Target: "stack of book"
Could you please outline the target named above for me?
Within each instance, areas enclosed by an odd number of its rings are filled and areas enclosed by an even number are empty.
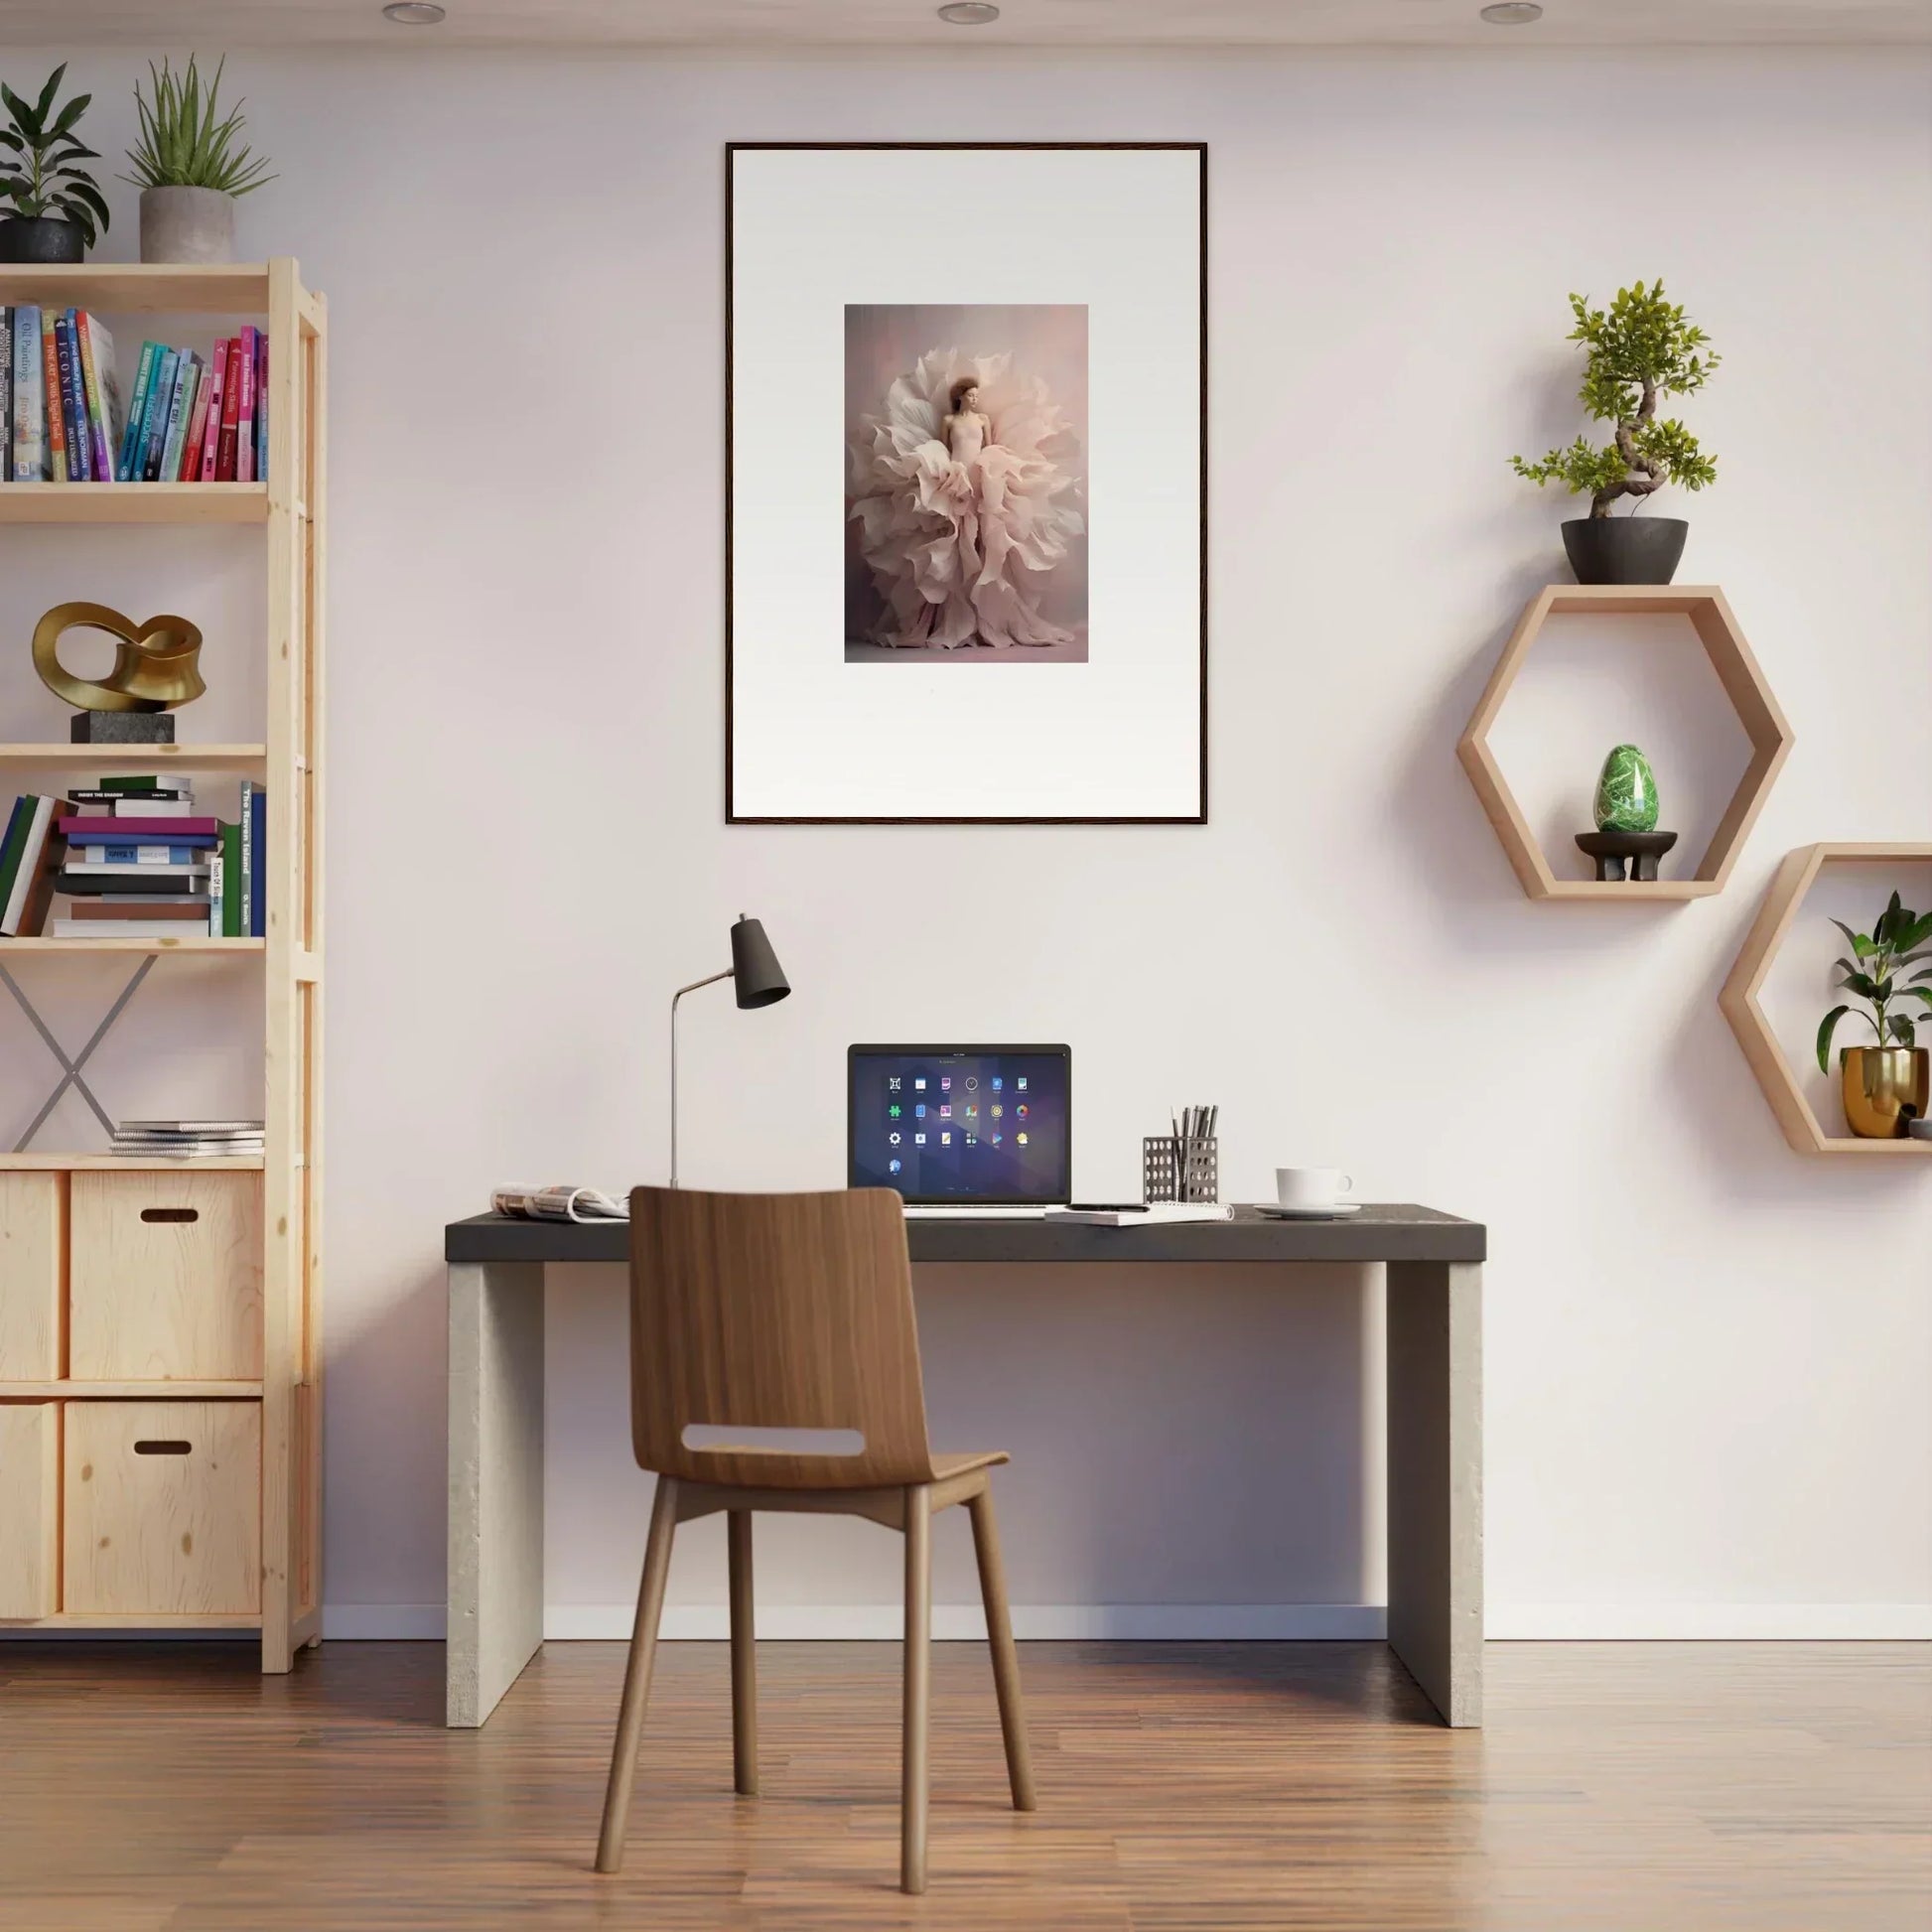
[[[139,1120],[119,1122],[114,1132],[111,1153],[120,1157],[181,1159],[260,1156],[264,1151],[264,1123],[260,1120]]]
[[[250,326],[215,344],[208,355],[145,341],[124,411],[111,335],[90,312],[24,305],[0,309],[0,480],[15,482],[254,482],[266,479],[266,335]]]
[[[242,781],[239,818],[232,824],[197,811],[190,781],[149,774],[104,776],[94,786],[72,790],[66,801],[32,793],[16,800],[0,850],[0,935],[93,938],[264,937],[266,794],[254,781]],[[48,920],[49,903],[56,894],[71,900],[67,915]]]

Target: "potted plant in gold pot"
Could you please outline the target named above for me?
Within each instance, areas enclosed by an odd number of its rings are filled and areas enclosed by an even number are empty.
[[[1841,1049],[1841,1089],[1851,1132],[1863,1138],[1904,1138],[1912,1120],[1925,1118],[1932,1103],[1932,1052],[1917,1044],[1914,1015],[1892,1009],[1914,1000],[1932,1007],[1932,915],[1905,908],[1895,892],[1869,934],[1857,933],[1842,921],[1833,920],[1852,946],[1852,957],[1840,957],[1838,987],[1851,992],[1870,1010],[1863,1016],[1874,1029],[1874,1044]],[[1816,1043],[1821,1070],[1829,1074],[1832,1040],[1840,1020],[1853,1009],[1850,1003],[1835,1007],[1822,1021]]]

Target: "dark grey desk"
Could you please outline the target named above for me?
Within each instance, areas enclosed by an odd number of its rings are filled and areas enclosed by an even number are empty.
[[[1108,1229],[1024,1219],[910,1218],[906,1225],[912,1262],[1132,1264],[1216,1262],[1384,1265],[1387,1271],[1388,1642],[1451,1726],[1481,1724],[1482,1569],[1480,1388],[1480,1274],[1487,1238],[1484,1226],[1413,1204],[1375,1204],[1341,1221],[1288,1223],[1240,1211],[1231,1222]],[[523,1222],[486,1215],[449,1224],[449,1450],[448,1724],[481,1725],[543,1640],[543,1300],[545,1263],[625,1263],[627,1227]]]

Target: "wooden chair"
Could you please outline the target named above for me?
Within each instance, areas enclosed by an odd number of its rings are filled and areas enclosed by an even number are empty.
[[[1035,1799],[988,1469],[1009,1459],[1003,1451],[935,1456],[928,1444],[901,1198],[888,1189],[756,1196],[641,1187],[631,1194],[631,1408],[635,1458],[658,1477],[597,1858],[599,1871],[619,1870],[674,1531],[679,1523],[727,1511],[735,1786],[745,1796],[758,1793],[751,1515],[755,1510],[857,1514],[905,1535],[900,1887],[910,1894],[926,1889],[931,1516],[949,1504],[966,1503],[971,1517],[1013,1802],[1031,1812]],[[857,1432],[852,1454],[762,1449],[747,1444],[691,1448],[686,1431],[714,1429]]]

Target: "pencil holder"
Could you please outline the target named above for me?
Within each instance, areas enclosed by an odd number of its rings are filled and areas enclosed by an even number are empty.
[[[1172,1203],[1213,1203],[1218,1201],[1218,1141],[1214,1139],[1156,1136],[1143,1139],[1143,1197],[1145,1204]]]

